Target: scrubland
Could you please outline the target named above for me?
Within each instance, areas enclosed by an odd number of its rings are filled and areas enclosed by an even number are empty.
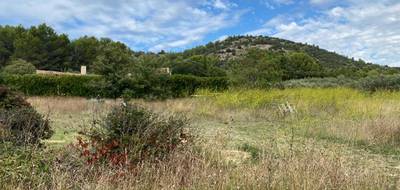
[[[122,100],[92,100],[81,98],[53,97],[29,97],[29,102],[41,113],[49,117],[55,133],[52,138],[44,142],[45,146],[44,150],[39,151],[35,149],[17,150],[12,155],[20,159],[30,159],[22,164],[17,161],[10,162],[0,185],[4,189],[171,189],[400,189],[400,92],[383,92],[368,93],[346,88],[332,88],[322,89],[296,88],[283,90],[231,90],[221,93],[214,93],[204,90],[189,98],[156,101],[136,100],[131,101],[163,115],[180,115],[188,118],[190,125],[186,130],[193,136],[193,142],[188,143],[187,148],[175,152],[166,160],[155,162],[143,162],[131,168],[111,168],[104,166],[95,167],[84,162],[74,147],[81,132],[89,128],[94,120],[108,113],[113,105],[120,104]],[[25,152],[22,157],[17,151]]]

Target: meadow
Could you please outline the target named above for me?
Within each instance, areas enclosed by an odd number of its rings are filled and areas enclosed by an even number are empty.
[[[91,100],[83,98],[61,97],[31,97],[27,100],[41,113],[49,117],[55,133],[51,139],[45,141],[46,149],[39,154],[30,156],[45,160],[51,159],[51,164],[44,174],[35,174],[29,173],[22,176],[15,174],[15,180],[0,185],[4,189],[48,188],[53,189],[231,189],[400,189],[400,92],[381,91],[370,93],[347,88],[327,88],[321,89],[296,88],[281,90],[230,90],[220,93],[215,93],[205,90],[199,90],[192,98],[172,99],[160,101],[135,100],[131,101],[163,115],[179,115],[187,117],[191,125],[186,129],[195,137],[192,145],[183,151],[177,151],[167,160],[154,163],[142,163],[131,170],[115,170],[105,167],[95,168],[85,165],[73,148],[81,131],[90,128],[91,122],[107,113],[113,105],[120,104],[122,100]]]

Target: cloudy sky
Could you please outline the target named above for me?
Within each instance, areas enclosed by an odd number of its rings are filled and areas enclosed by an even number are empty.
[[[178,51],[224,38],[230,35],[241,35],[246,34],[275,36],[299,42],[305,42],[352,57],[361,58],[367,61],[385,65],[400,66],[400,0],[254,0],[118,0],[0,0],[0,25],[16,25],[21,24],[27,27],[33,25],[45,23],[55,28],[58,32],[67,34],[72,38],[77,38],[84,35],[91,35],[99,37],[108,37],[128,44],[133,50],[156,51],[164,50],[171,51]]]

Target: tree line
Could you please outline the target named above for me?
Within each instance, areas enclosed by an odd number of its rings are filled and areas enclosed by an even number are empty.
[[[320,47],[296,43],[276,38],[265,37],[237,36],[231,37],[221,42],[214,42],[182,52],[168,52],[162,51],[158,53],[134,51],[123,43],[106,38],[100,38],[85,36],[72,40],[65,34],[60,34],[46,24],[26,28],[19,26],[0,26],[0,68],[5,73],[21,74],[34,72],[35,69],[69,72],[78,72],[81,65],[86,65],[90,74],[104,75],[105,80],[102,85],[108,88],[126,88],[132,84],[139,86],[148,86],[161,77],[167,77],[158,69],[167,67],[171,69],[173,75],[192,75],[198,77],[227,77],[231,85],[240,86],[267,87],[276,82],[294,79],[317,77],[334,77],[342,75],[349,77],[363,77],[380,74],[392,74],[399,73],[398,69],[366,63],[361,60],[356,61],[319,48]],[[232,56],[235,51],[240,51],[244,47],[248,47],[244,53],[234,57],[234,59],[224,59],[217,53],[223,51],[229,51]],[[257,48],[258,43],[270,45],[270,49]]]

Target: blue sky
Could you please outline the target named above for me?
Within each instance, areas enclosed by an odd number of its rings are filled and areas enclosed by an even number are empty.
[[[295,41],[318,45],[323,48],[351,57],[360,58],[370,62],[393,66],[400,66],[400,0],[258,0],[140,0],[0,0],[0,25],[16,25],[21,24],[27,27],[33,25],[45,23],[55,28],[58,32],[67,34],[72,38],[88,35],[99,37],[108,37],[126,43],[134,50],[155,51],[178,51],[206,43],[210,41],[220,40],[230,35],[265,35],[279,37]]]

